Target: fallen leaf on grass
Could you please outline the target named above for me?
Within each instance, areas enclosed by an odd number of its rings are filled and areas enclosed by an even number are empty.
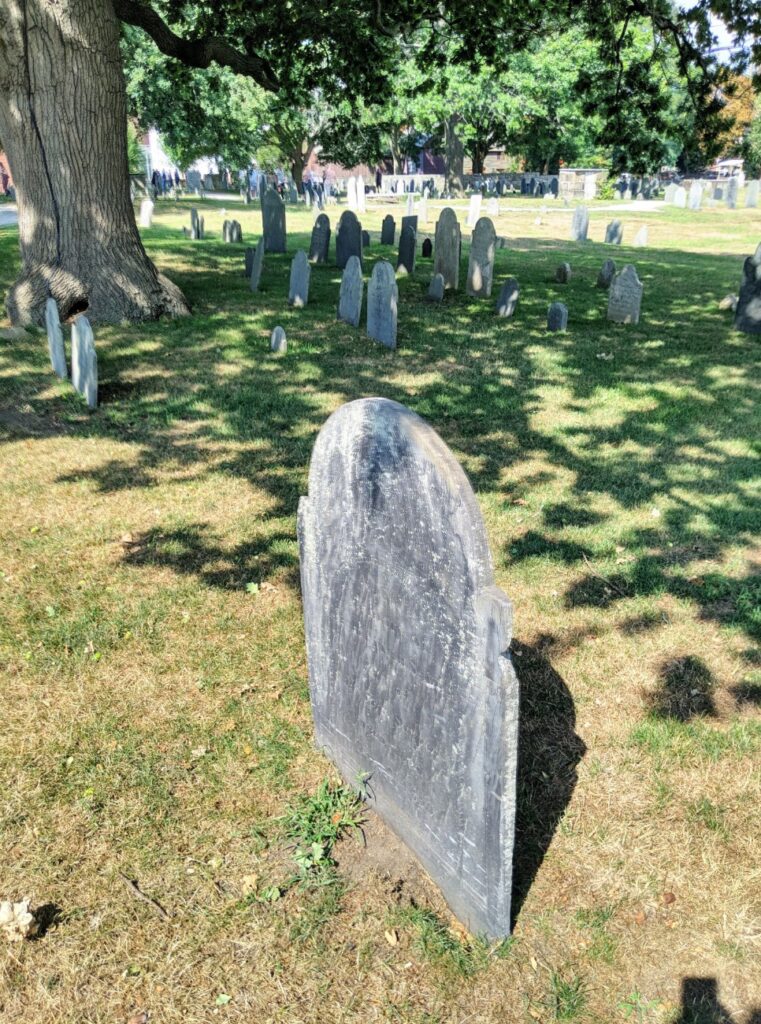
[[[241,880],[241,889],[244,895],[248,895],[257,891],[260,878],[259,874],[246,874]]]
[[[383,933],[387,942],[390,946],[397,946],[399,939],[398,932],[394,929],[390,930],[387,930]]]
[[[646,921],[646,915],[643,910],[639,910],[634,916],[634,920],[637,925],[644,925]]]
[[[662,896],[662,901],[664,905],[668,905],[673,904],[676,900],[676,895],[672,892],[665,892]]]

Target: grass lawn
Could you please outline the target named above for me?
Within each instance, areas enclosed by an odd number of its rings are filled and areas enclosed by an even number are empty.
[[[399,348],[391,353],[334,317],[340,276],[334,267],[313,267],[309,307],[295,312],[286,306],[290,258],[308,243],[312,215],[288,210],[289,255],[266,257],[261,290],[253,296],[243,276],[243,246],[222,245],[220,205],[202,202],[208,239],[183,239],[190,203],[158,202],[154,227],[142,233],[150,254],[193,302],[194,316],[174,322],[96,328],[101,406],[94,415],[50,370],[44,334],[0,342],[0,663],[3,717],[0,745],[0,895],[47,906],[48,929],[38,941],[0,945],[0,1018],[8,1022],[114,1024],[145,1008],[155,1023],[258,1022],[461,1024],[545,1021],[757,1024],[761,1017],[761,565],[759,479],[761,339],[737,334],[718,301],[738,289],[743,259],[761,239],[761,210],[621,211],[593,207],[588,244],[567,243],[572,211],[514,199],[500,217],[495,289],[507,274],[520,279],[521,299],[512,320],[496,319],[492,302],[451,295],[440,308],[424,301],[433,261],[418,259],[417,275],[400,280]],[[522,704],[514,937],[492,948],[455,927],[436,891],[378,822],[368,822],[366,848],[353,825],[362,812],[312,745],[294,519],[316,433],[340,403],[370,394],[398,399],[429,420],[470,475],[487,524],[498,583],[515,603],[515,658]],[[635,264],[645,289],[639,326],[609,324],[596,272],[609,255]],[[599,240],[613,215],[624,221],[624,243],[648,223],[649,248],[605,247]],[[6,290],[18,266],[16,231],[0,230],[0,284]],[[567,333],[546,333],[546,306],[559,297],[570,307]],[[365,266],[392,252],[377,245],[384,208],[361,219],[375,236]],[[235,203],[246,242],[259,236],[259,212]],[[271,356],[268,336],[277,323],[287,331],[288,354]],[[575,272],[569,285],[554,284],[554,269],[567,258]]]

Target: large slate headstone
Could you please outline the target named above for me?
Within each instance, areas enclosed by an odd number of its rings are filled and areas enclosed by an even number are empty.
[[[505,317],[511,317],[515,311],[519,296],[519,283],[516,279],[511,277],[506,279],[503,283],[496,304],[496,311],[498,316]]]
[[[759,244],[754,255],[745,260],[742,279],[735,316],[735,328],[745,333],[756,334],[761,334],[761,244]]]
[[[634,265],[626,265],[613,279],[610,285],[607,316],[610,321],[625,324],[635,324],[639,323],[640,308],[643,291],[643,286],[638,277]]]
[[[480,217],[480,213],[483,195],[480,192],[472,195],[471,194],[468,213],[466,221],[466,226],[474,228]]]
[[[338,224],[336,236],[336,264],[339,269],[343,269],[351,256],[356,255],[362,261],[362,232],[361,225],[356,215],[353,211],[348,210],[343,212]]]
[[[609,288],[616,273],[616,263],[611,259],[606,259],[603,263],[597,278],[596,287],[605,290]]]
[[[311,269],[306,252],[300,250],[295,255],[291,265],[289,288],[288,303],[295,308],[303,308],[307,305],[309,289]]]
[[[45,315],[46,331],[50,358],[52,368],[59,378],[66,379],[68,375],[62,329],[56,300],[50,297],[46,300]]]
[[[496,241],[496,233],[492,220],[487,217],[483,217],[478,220],[472,235],[466,289],[469,296],[476,297],[490,297],[492,288]]]
[[[467,929],[494,938],[509,935],[517,769],[518,684],[508,652],[512,634],[512,605],[496,585],[486,532],[477,501],[462,468],[433,428],[408,409],[385,398],[367,398],[342,406],[320,430],[311,459],[308,496],[299,503],[298,532],[311,701],[317,744],[331,757],[348,783],[364,777],[371,805],[417,856]]]
[[[267,188],[262,195],[261,204],[264,245],[265,252],[286,253],[286,209],[285,204],[277,192],[272,188]]]
[[[408,274],[413,274],[415,270],[416,252],[416,248],[417,242],[415,229],[409,224],[405,224],[402,228],[400,239],[397,264],[397,271],[401,271]]]
[[[263,265],[265,246],[264,238],[262,237],[255,248],[253,253],[249,278],[250,288],[252,292],[258,291]]]
[[[745,202],[745,208],[757,208],[759,197],[759,190],[761,186],[761,182],[758,180],[753,180],[747,183]]]
[[[402,217],[401,222],[401,230],[403,231],[406,226],[411,226],[414,230],[417,236],[418,226],[418,218],[416,214],[411,215]]]
[[[337,318],[356,327],[359,325],[361,314],[364,286],[361,265],[358,256],[350,256],[342,275],[340,287]]]
[[[92,328],[86,316],[80,315],[72,322],[71,347],[71,377],[74,388],[85,398],[90,409],[97,409],[98,399],[98,382],[97,359]]]
[[[623,236],[623,227],[620,220],[613,220],[607,225],[605,236],[605,242],[609,244],[622,244]]]
[[[434,274],[441,273],[444,279],[446,288],[456,290],[459,285],[460,253],[461,245],[461,230],[454,210],[446,206],[441,213],[435,229],[434,263]]]
[[[587,241],[589,221],[589,211],[587,207],[583,206],[579,206],[574,209],[571,228],[571,240],[576,241]]]
[[[396,348],[398,301],[398,290],[392,265],[388,261],[380,260],[375,264],[368,287],[367,314],[367,334],[389,348]]]
[[[560,302],[554,302],[548,308],[547,325],[548,331],[559,332],[565,331],[567,327],[568,311],[566,305]]]
[[[381,244],[386,245],[393,245],[395,240],[395,219],[391,214],[387,214],[383,219],[381,231]]]
[[[313,226],[310,243],[309,258],[310,262],[318,264],[324,264],[328,261],[331,230],[329,217],[326,214],[322,213],[317,216]]]

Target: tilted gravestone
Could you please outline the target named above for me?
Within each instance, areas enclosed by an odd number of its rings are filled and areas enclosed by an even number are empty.
[[[423,258],[430,258],[433,253],[433,246],[432,242],[430,238],[425,238],[422,244],[421,253]]]
[[[459,284],[460,257],[461,243],[461,231],[456,214],[453,209],[446,207],[441,213],[435,231],[434,264],[434,274],[439,273],[443,276],[446,289],[458,290]]]
[[[389,348],[396,348],[398,301],[398,290],[392,265],[388,261],[380,260],[375,264],[368,287],[367,312],[367,334]]]
[[[616,273],[616,263],[611,259],[606,259],[603,263],[597,278],[596,287],[605,290],[609,288]]]
[[[426,297],[429,301],[436,302],[443,301],[445,289],[443,274],[438,273],[433,275]]]
[[[735,316],[735,328],[745,333],[756,334],[761,334],[761,244],[759,244],[754,255],[745,260],[742,279]]]
[[[51,297],[46,300],[45,315],[46,331],[52,368],[59,378],[66,379],[68,375],[62,329],[56,300]]]
[[[733,177],[728,180],[727,185],[726,197],[725,201],[727,209],[736,209],[739,191],[739,180],[737,177]]]
[[[609,320],[623,324],[635,324],[639,323],[640,308],[643,291],[643,286],[638,277],[634,265],[627,265],[613,278],[609,291],[609,295],[607,316]]]
[[[589,221],[589,211],[587,207],[583,206],[579,206],[574,209],[571,228],[571,240],[576,241],[587,241]]]
[[[277,192],[272,188],[267,188],[262,195],[261,205],[264,245],[265,252],[286,253],[286,209],[285,204]]]
[[[548,331],[559,332],[565,331],[567,327],[568,315],[568,309],[562,302],[554,302],[548,308],[547,325]]]
[[[92,328],[86,316],[80,315],[72,322],[71,345],[71,377],[74,388],[85,398],[90,409],[97,409],[98,399],[98,382],[97,359]]]
[[[572,274],[572,270],[570,264],[567,262],[562,262],[557,268],[555,274],[555,280],[557,283],[566,284],[571,280]]]
[[[691,184],[688,196],[688,206],[690,210],[696,211],[700,209],[702,203],[703,191],[702,184],[698,181],[696,181]]]
[[[496,585],[486,532],[476,498],[462,468],[436,432],[409,409],[385,398],[367,398],[344,405],[331,416],[318,435],[310,462],[308,493],[299,503],[298,530],[310,692],[316,739],[350,785],[363,778],[371,805],[420,860],[468,931],[496,938],[508,936],[515,823],[519,686],[508,652],[512,634],[512,604]]]
[[[350,256],[342,275],[340,287],[337,315],[338,319],[357,327],[360,321],[364,287],[361,264],[357,256]]]
[[[309,258],[310,262],[318,264],[323,264],[327,263],[329,255],[329,248],[331,232],[330,221],[326,214],[322,213],[317,216],[314,223],[310,241]]]
[[[391,214],[387,214],[383,219],[381,231],[381,244],[386,245],[393,245],[395,240],[395,219]]]
[[[620,220],[613,220],[607,225],[605,236],[605,242],[609,244],[622,244],[623,236],[623,227]]]
[[[416,252],[416,246],[417,242],[415,229],[409,224],[405,224],[402,228],[400,239],[397,264],[397,271],[408,274],[413,274],[415,270]]]
[[[140,227],[149,228],[152,226],[152,219],[154,208],[154,203],[149,199],[145,199],[141,202],[140,211]]]
[[[759,197],[759,190],[761,186],[761,182],[758,180],[751,180],[747,186],[745,200],[745,208],[757,208]]]
[[[476,297],[490,297],[492,288],[496,241],[496,234],[493,223],[488,217],[483,217],[478,220],[472,235],[466,289],[469,296]]]
[[[296,253],[291,265],[288,303],[295,308],[303,308],[307,305],[309,289],[311,269],[306,252],[301,250]]]
[[[496,309],[498,316],[505,317],[511,317],[515,311],[519,296],[519,283],[516,279],[511,277],[506,279],[503,283],[496,304]]]
[[[343,269],[351,256],[356,255],[362,262],[362,232],[361,225],[354,212],[349,210],[343,212],[338,224],[336,236],[336,264],[339,269]]]
[[[276,326],[273,330],[271,335],[270,344],[271,351],[279,353],[285,353],[287,350],[287,341],[286,334],[282,326]]]
[[[251,263],[251,268],[249,276],[250,291],[254,292],[258,291],[263,265],[265,246],[264,238],[261,238],[254,250]]]
[[[644,224],[638,231],[634,237],[632,244],[633,247],[646,247],[648,243],[648,227]]]
[[[466,226],[474,228],[480,217],[480,213],[482,201],[482,193],[471,194],[468,213],[466,221]]]

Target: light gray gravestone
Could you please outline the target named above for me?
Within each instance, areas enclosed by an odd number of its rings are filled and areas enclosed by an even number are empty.
[[[587,241],[589,222],[589,211],[587,207],[583,206],[577,206],[574,210],[571,228],[571,240],[576,241]]]
[[[410,192],[407,194],[406,209],[406,216],[412,216],[414,213],[414,194]]]
[[[431,258],[433,254],[433,244],[431,239],[428,237],[423,240],[421,250],[421,254],[423,258]]]
[[[737,177],[733,177],[728,180],[725,202],[728,209],[734,209],[737,207],[737,203],[739,191],[739,180]]]
[[[495,582],[486,531],[475,495],[460,465],[435,431],[412,411],[386,398],[366,398],[342,406],[320,430],[310,462],[308,493],[299,503],[298,532],[310,693],[317,745],[333,760],[349,785],[364,778],[370,804],[415,854],[441,890],[453,912],[471,932],[499,938],[509,935],[516,796],[519,685],[508,652],[512,634],[512,604]]]
[[[608,319],[614,322],[624,324],[637,324],[639,320],[641,302],[643,291],[643,286],[638,277],[634,265],[625,265],[621,271],[613,278],[609,291],[608,309],[607,314]]]
[[[596,287],[605,290],[609,288],[616,273],[616,263],[611,259],[606,259],[603,263],[597,278]]]
[[[547,326],[547,330],[555,332],[561,332],[566,330],[568,318],[568,309],[562,302],[554,302],[548,307]]]
[[[360,175],[356,175],[356,188],[358,212],[362,213],[366,212],[366,195],[364,179]]]
[[[355,211],[357,210],[357,196],[356,181],[354,177],[350,176],[347,181],[347,201],[350,210]]]
[[[197,237],[197,231],[199,218],[196,208],[191,208],[190,211],[191,233],[191,237]]]
[[[413,274],[415,270],[416,252],[416,246],[417,242],[415,229],[409,224],[405,224],[402,228],[400,239],[397,264],[397,271],[406,274]]]
[[[609,244],[622,244],[623,236],[623,227],[620,220],[613,220],[607,225],[605,236],[605,242]]]
[[[745,261],[743,271],[743,277],[739,293],[735,319],[735,328],[741,332],[753,334],[761,334],[761,244],[759,244],[754,255],[749,257]]]
[[[186,174],[186,180],[187,188],[191,191],[197,191],[201,189],[202,184],[202,180],[200,172],[193,170],[189,170]]]
[[[361,225],[355,213],[351,209],[342,213],[338,224],[336,238],[336,264],[339,269],[343,269],[346,265],[350,256],[355,255],[362,261],[362,232]]]
[[[434,274],[439,273],[443,276],[446,289],[458,290],[459,284],[460,256],[461,242],[461,231],[455,211],[451,208],[447,207],[442,210],[436,226],[435,235],[434,258]]]
[[[745,202],[745,208],[757,208],[759,197],[759,191],[761,186],[761,182],[758,180],[753,180],[747,183]]]
[[[46,330],[52,369],[60,379],[66,379],[68,375],[63,336],[56,300],[51,297],[46,300],[45,315]]]
[[[276,326],[272,332],[270,342],[271,351],[278,353],[285,353],[287,350],[287,339],[283,326]]]
[[[703,191],[702,185],[700,181],[695,181],[691,184],[688,196],[688,206],[690,210],[696,211],[700,209],[702,203]]]
[[[646,247],[648,243],[648,227],[644,224],[638,231],[634,237],[632,244],[633,247]]]
[[[303,308],[307,305],[309,289],[311,269],[306,252],[300,250],[295,255],[291,265],[288,304],[295,308]]]
[[[496,241],[496,234],[493,223],[488,217],[482,217],[478,221],[473,231],[470,250],[466,291],[471,297],[490,297],[492,288]]]
[[[97,409],[98,399],[98,382],[97,359],[92,328],[86,316],[80,315],[72,322],[71,345],[71,377],[74,388],[85,398],[90,409]]]
[[[466,221],[466,226],[474,228],[479,220],[482,202],[482,194],[479,192],[470,196],[469,208]]]
[[[340,287],[337,318],[356,327],[360,324],[364,287],[361,264],[357,256],[350,256],[342,275]]]
[[[395,237],[395,219],[391,214],[387,214],[383,219],[381,231],[381,244],[386,245],[394,245]]]
[[[392,265],[388,261],[380,260],[375,264],[368,287],[367,316],[367,334],[389,348],[396,349],[398,302],[398,290]]]
[[[272,188],[267,188],[262,195],[261,205],[264,245],[265,252],[286,253],[286,209],[285,204],[277,192]]]
[[[445,287],[443,275],[438,273],[433,276],[426,296],[427,300],[434,302],[441,302],[444,297]]]
[[[678,186],[674,183],[670,183],[666,188],[664,192],[664,202],[667,204],[673,204],[675,194]]]
[[[149,228],[152,226],[152,218],[154,210],[154,203],[149,199],[145,199],[141,202],[140,211],[140,227]]]
[[[264,252],[265,247],[264,238],[261,238],[254,250],[251,264],[251,268],[249,278],[250,290],[254,292],[258,291],[263,266]]]
[[[495,217],[499,215],[499,203],[497,198],[493,197],[487,201],[487,215],[491,217]]]
[[[572,274],[572,270],[570,264],[567,262],[562,262],[557,268],[555,274],[555,280],[557,283],[566,284],[570,281]]]
[[[502,284],[496,304],[496,309],[498,316],[505,317],[511,317],[515,311],[519,297],[520,290],[519,283],[516,279],[511,277],[506,279]]]
[[[424,224],[428,224],[428,210],[427,197],[424,195],[419,202],[417,206],[417,215],[420,223]]]
[[[685,188],[680,185],[675,189],[672,202],[675,207],[680,208],[685,208],[687,204],[687,193]]]
[[[323,264],[327,263],[329,255],[329,248],[331,232],[330,221],[326,214],[320,213],[315,220],[312,231],[310,243],[309,258],[310,262],[318,264]]]

